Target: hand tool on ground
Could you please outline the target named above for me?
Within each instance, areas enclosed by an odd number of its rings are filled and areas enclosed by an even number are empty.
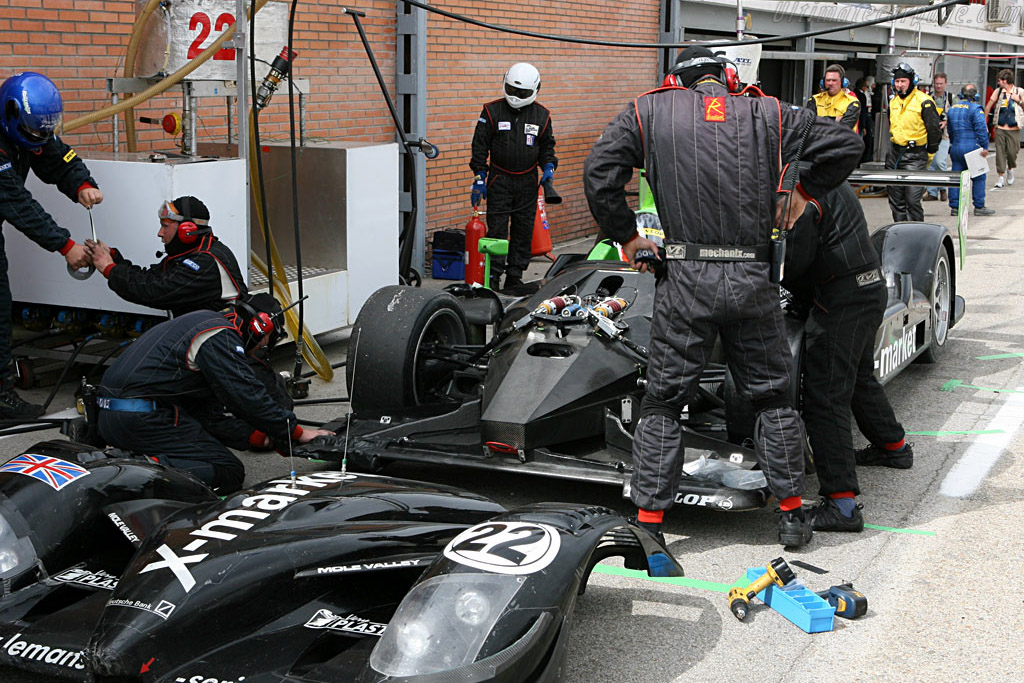
[[[69,264],[67,264],[67,269],[70,276],[78,280],[84,280],[89,278],[95,271],[95,265],[89,264],[85,270],[81,270],[74,268]],[[93,242],[98,242],[93,216],[92,209],[91,207],[87,209],[88,213]]]
[[[833,586],[826,590],[818,591],[817,594],[835,608],[835,615],[848,619],[856,619],[865,614],[867,610],[867,598],[853,587],[851,583],[845,583]]]
[[[750,600],[759,592],[774,583],[781,588],[795,579],[795,575],[786,562],[781,557],[773,560],[766,566],[766,573],[746,587],[736,587],[731,589],[728,595],[730,603],[730,609],[737,618],[743,622],[749,611]]]

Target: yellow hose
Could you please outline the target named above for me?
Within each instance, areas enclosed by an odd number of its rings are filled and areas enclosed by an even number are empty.
[[[236,24],[232,24],[207,48],[194,59],[169,76],[143,91],[115,105],[111,105],[91,113],[72,120],[64,124],[61,133],[65,133],[119,114],[125,110],[130,109],[151,98],[162,93],[178,83],[213,56],[229,40],[234,36]],[[270,0],[257,0],[256,10],[257,12]]]
[[[293,303],[283,263],[280,257],[274,238],[262,209],[262,196],[259,182],[257,165],[251,155],[257,153],[253,112],[250,108],[249,121],[249,144],[250,154],[249,165],[250,179],[257,221],[264,238],[270,246],[271,260],[274,270],[273,290],[282,306],[286,307]],[[303,325],[302,336],[304,343],[302,354],[305,360],[321,379],[328,382],[333,379],[333,369],[314,336]],[[286,312],[286,326],[293,339],[298,340],[299,320],[296,308]],[[260,272],[269,279],[267,265],[253,250],[250,259]]]
[[[162,0],[150,0],[135,22],[128,46],[123,72],[124,78],[133,78],[135,74],[135,64],[137,56],[138,47],[147,22],[150,16],[159,5]],[[137,139],[134,118],[134,108],[130,108],[124,111],[125,119],[125,129],[128,151],[132,153],[137,152]]]

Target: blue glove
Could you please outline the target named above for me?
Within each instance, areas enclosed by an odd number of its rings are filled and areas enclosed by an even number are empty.
[[[543,166],[543,172],[540,181],[541,185],[542,184],[552,179],[555,168],[554,164],[549,162]]]
[[[486,183],[487,171],[482,171],[476,175],[472,184],[471,193],[471,202],[474,207],[478,206],[481,200],[482,199],[486,200],[487,196],[487,187]]]

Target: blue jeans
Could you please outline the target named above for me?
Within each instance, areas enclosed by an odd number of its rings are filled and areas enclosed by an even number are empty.
[[[927,170],[936,171],[945,171],[949,170],[949,153],[950,143],[949,139],[945,138],[941,140],[939,148],[934,157]],[[939,188],[935,187],[928,187],[927,192],[934,197],[938,197]]]

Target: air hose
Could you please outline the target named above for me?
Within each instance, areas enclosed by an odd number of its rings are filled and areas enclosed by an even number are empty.
[[[163,0],[149,0],[135,22],[126,53],[123,74],[125,78],[133,78],[135,74],[135,65],[139,44],[146,25],[150,16]],[[137,140],[134,116],[134,107],[124,110],[125,120],[125,132],[128,151],[132,153],[137,152]]]
[[[117,104],[106,107],[64,123],[61,132],[63,134],[84,126],[112,117],[132,108],[149,99],[166,91],[178,83],[198,68],[222,48],[225,43],[233,38],[236,24],[232,24],[225,31],[194,59],[167,77],[143,91]],[[269,0],[256,0],[257,13]]]

